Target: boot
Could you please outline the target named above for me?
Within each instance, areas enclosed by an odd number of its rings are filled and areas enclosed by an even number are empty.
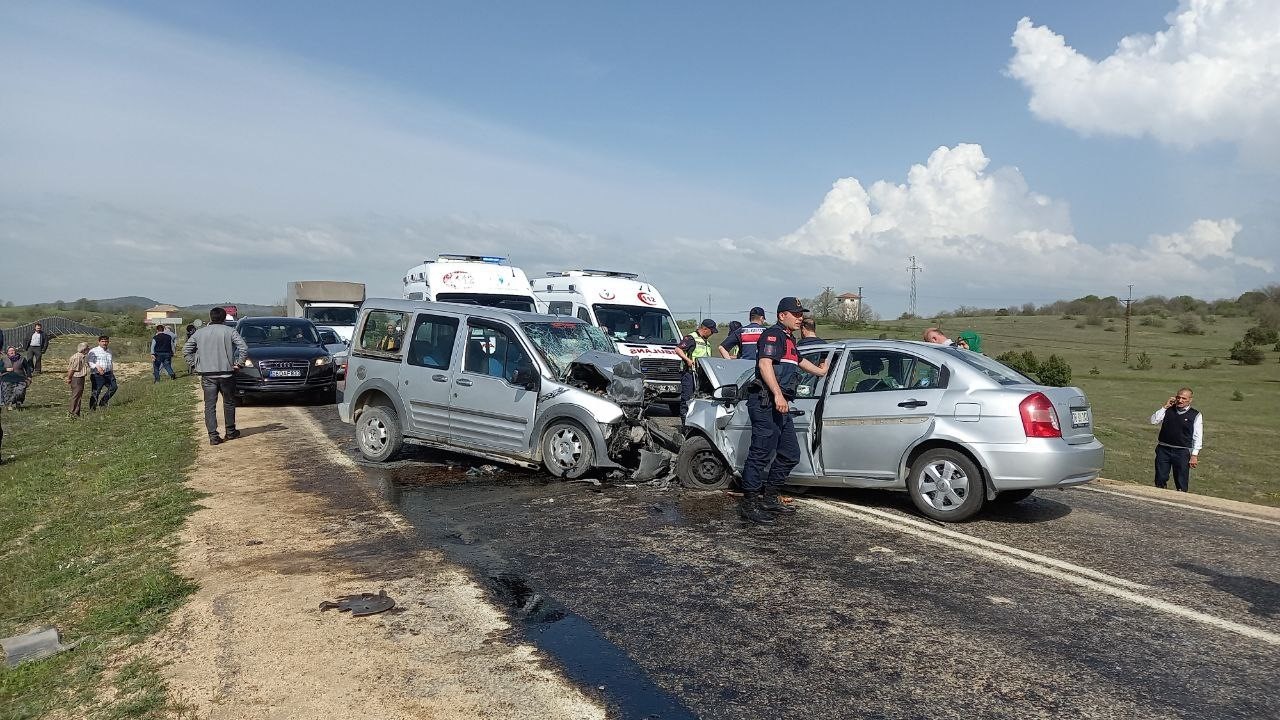
[[[785,514],[792,514],[796,513],[796,508],[786,503],[782,502],[777,488],[766,488],[762,495],[760,506],[763,510],[774,513]]]
[[[761,506],[760,492],[746,492],[739,504],[739,514],[742,520],[755,524],[766,525],[772,525],[776,522],[770,513],[766,512]]]

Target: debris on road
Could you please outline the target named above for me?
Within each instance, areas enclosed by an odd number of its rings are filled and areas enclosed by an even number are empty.
[[[21,635],[0,639],[0,646],[3,650],[6,666],[14,667],[22,663],[42,659],[73,648],[83,642],[84,638],[68,644],[62,644],[57,629],[50,627],[42,627]]]
[[[481,465],[483,466],[471,467],[466,471],[466,475],[474,477],[481,476],[495,475],[498,471],[498,467],[494,465]]]
[[[387,611],[395,607],[395,600],[386,594],[385,589],[376,594],[367,592],[354,595],[343,596],[336,601],[322,601],[318,607],[322,611],[336,608],[339,612],[350,611],[353,617],[371,615]]]

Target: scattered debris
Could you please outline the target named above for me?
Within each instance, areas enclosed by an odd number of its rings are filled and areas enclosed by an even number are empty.
[[[0,646],[3,650],[6,666],[14,667],[22,663],[42,659],[66,650],[73,649],[83,641],[84,637],[69,644],[62,644],[57,629],[50,627],[41,627],[22,635],[0,639]]]
[[[340,597],[337,601],[322,601],[319,606],[320,611],[335,609],[341,611],[350,611],[353,617],[371,615],[387,611],[395,607],[395,600],[386,594],[385,589],[376,594],[368,592]]]
[[[255,546],[264,544],[264,541],[257,539],[250,539],[245,542],[245,546]]]
[[[484,465],[476,467],[471,467],[466,471],[466,475],[473,477],[487,475],[495,475],[498,471],[498,467],[494,465]]]
[[[592,478],[580,478],[569,480],[569,482],[590,484],[596,486],[600,486],[600,480]]]

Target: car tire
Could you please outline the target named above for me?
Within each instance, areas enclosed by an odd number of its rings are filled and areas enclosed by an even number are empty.
[[[728,464],[705,436],[693,435],[683,442],[678,453],[676,466],[677,476],[682,486],[697,490],[722,490],[729,487],[731,480]]]
[[[543,464],[549,473],[556,477],[575,479],[581,477],[593,467],[594,449],[589,433],[578,424],[570,421],[561,420],[552,422],[543,433],[541,441],[541,451]]]
[[[998,504],[1012,504],[1020,502],[1032,496],[1035,489],[1017,489],[1015,490],[1008,490],[999,492],[996,497],[993,503]]]
[[[985,491],[981,472],[974,462],[962,453],[948,448],[936,448],[923,452],[911,465],[907,482],[911,497],[918,510],[928,517],[945,522],[957,522],[969,519],[981,509],[985,500]]]
[[[397,453],[403,442],[401,427],[394,409],[380,405],[365,408],[355,423],[356,442],[362,456],[370,462],[387,462]]]

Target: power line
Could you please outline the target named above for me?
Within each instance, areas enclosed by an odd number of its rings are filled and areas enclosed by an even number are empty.
[[[923,272],[923,268],[918,266],[916,261],[916,257],[913,255],[908,258],[911,264],[907,269],[911,274],[910,300],[909,303],[909,315],[915,318],[917,306],[917,286],[916,275],[917,271]]]

